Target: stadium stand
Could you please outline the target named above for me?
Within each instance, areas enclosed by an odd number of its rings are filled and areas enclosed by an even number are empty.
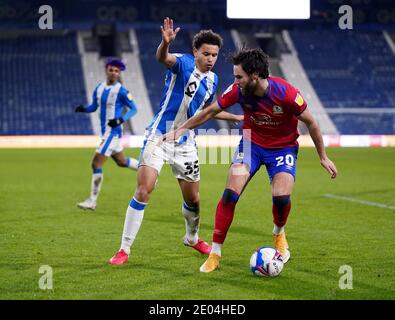
[[[86,100],[80,59],[77,48],[75,34],[69,34],[62,36],[24,36],[0,40],[0,69],[2,81],[0,103],[2,107],[0,135],[30,135],[53,134],[92,134],[89,118],[76,115],[72,112],[73,106]]]
[[[289,31],[299,58],[314,89],[340,134],[395,134],[395,57],[382,31],[343,31],[335,29],[296,29]],[[73,111],[73,106],[87,101],[87,90],[75,33],[69,32],[61,34],[41,36],[35,35],[9,36],[0,40],[0,63],[2,79],[8,79],[1,82],[0,113],[2,120],[0,128],[0,135],[83,134],[93,134],[92,125],[88,115],[76,115]],[[155,60],[155,53],[161,38],[157,29],[141,28],[135,30],[139,46],[138,51],[149,99],[154,113],[158,110],[163,92],[166,69]],[[229,29],[217,30],[224,38],[224,45],[214,70],[219,76],[218,94],[233,82],[232,66],[226,58],[236,48]],[[194,30],[183,29],[177,36],[177,40],[172,44],[171,52],[189,52]],[[221,128],[234,129],[234,125],[220,121],[212,120],[200,128],[217,130]],[[243,113],[239,106],[234,106],[229,111],[239,114]],[[92,43],[92,51],[97,51]],[[137,133],[142,134],[140,128]]]
[[[344,31],[333,29],[321,29],[317,30],[294,30],[290,32],[295,46],[298,51],[299,57],[315,89],[321,100],[341,134],[395,134],[394,114],[388,111],[394,108],[395,94],[395,57],[384,38],[382,31]],[[377,113],[372,112],[372,108],[377,110]],[[342,112],[337,111],[341,108]]]

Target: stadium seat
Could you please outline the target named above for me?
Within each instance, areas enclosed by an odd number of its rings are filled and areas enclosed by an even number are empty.
[[[82,68],[75,35],[72,33],[61,36],[26,36],[9,39],[3,39],[0,43],[0,69],[2,79],[8,79],[1,84],[2,94],[0,98],[2,124],[0,128],[0,135],[7,135],[88,134],[93,133],[88,115],[74,114],[73,106],[86,103],[86,99]]]

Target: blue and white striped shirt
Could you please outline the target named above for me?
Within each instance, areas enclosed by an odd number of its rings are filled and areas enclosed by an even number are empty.
[[[121,118],[126,121],[137,113],[137,108],[131,95],[125,87],[124,87],[118,82],[112,85],[107,85],[105,81],[97,85],[93,93],[92,102],[85,110],[85,112],[95,112],[99,106],[100,113],[101,133],[102,137],[110,133],[113,135],[122,136],[122,124],[112,129],[108,124],[108,120]],[[123,106],[127,106],[130,110],[123,116]]]
[[[176,54],[176,64],[167,72],[165,83],[165,91],[161,101],[159,110],[147,128],[150,134],[160,135],[170,131],[176,129],[187,120],[202,110],[204,106],[212,102],[214,98],[218,82],[218,76],[214,73],[210,71],[205,73],[200,72],[195,65],[194,55],[189,54]]]

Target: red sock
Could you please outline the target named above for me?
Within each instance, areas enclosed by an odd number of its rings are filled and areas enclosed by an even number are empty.
[[[236,205],[239,198],[239,194],[229,189],[225,189],[222,197],[217,206],[213,236],[213,242],[223,244],[225,240],[228,231],[233,219]]]
[[[286,195],[282,196],[274,196],[273,199],[273,204],[272,211],[274,219],[274,224],[279,227],[283,227],[286,223],[291,207],[290,195]]]

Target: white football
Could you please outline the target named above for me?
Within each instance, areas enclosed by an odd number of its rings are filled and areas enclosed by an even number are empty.
[[[284,265],[283,260],[283,256],[275,248],[271,247],[261,247],[255,251],[252,255],[250,259],[250,269],[253,274],[259,276],[273,277],[278,276],[281,272]]]

